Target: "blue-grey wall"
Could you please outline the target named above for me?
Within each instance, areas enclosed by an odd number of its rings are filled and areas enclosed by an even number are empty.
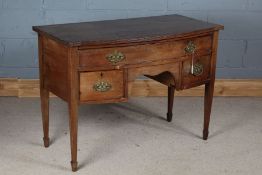
[[[0,0],[0,77],[38,78],[37,45],[36,34],[31,30],[31,26],[37,25],[84,21],[138,17],[155,15],[172,14],[176,13],[215,23],[219,23],[225,25],[225,30],[221,32],[220,39],[217,76],[220,78],[262,78],[262,0]]]

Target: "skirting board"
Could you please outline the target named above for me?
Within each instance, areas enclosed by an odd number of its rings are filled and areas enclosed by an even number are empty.
[[[262,80],[260,79],[255,80],[237,79],[221,79],[217,80],[216,79],[214,96],[227,96],[258,97],[262,97]],[[28,97],[39,97],[39,80],[32,79],[0,78],[0,96]],[[132,88],[129,92],[130,96],[167,96],[167,87],[159,83],[152,80],[136,80],[133,84]],[[204,96],[204,86],[194,88],[174,93],[177,96]]]

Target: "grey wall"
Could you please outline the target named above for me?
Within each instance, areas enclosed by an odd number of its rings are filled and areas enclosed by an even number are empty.
[[[124,18],[138,17],[154,15],[173,14],[177,13],[206,21],[218,23],[225,25],[225,29],[220,36],[220,45],[219,50],[217,76],[220,78],[262,78],[262,0],[0,0],[0,77],[38,78],[37,44],[36,35],[31,29],[31,25],[36,25],[71,22]]]

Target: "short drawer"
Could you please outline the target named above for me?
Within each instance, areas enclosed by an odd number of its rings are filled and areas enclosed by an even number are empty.
[[[172,41],[154,44],[147,44],[135,46],[120,47],[114,48],[105,48],[95,49],[79,50],[79,59],[80,67],[84,67],[90,70],[105,68],[113,69],[116,66],[127,66],[137,64],[145,64],[150,63],[154,61],[166,59],[173,59],[182,57],[191,54],[193,48],[194,53],[200,55],[207,54],[211,52],[212,38],[211,36],[205,36],[184,40],[176,41]]]
[[[200,85],[210,78],[209,75],[210,77],[211,56],[202,56],[195,58],[194,57],[193,71],[191,71],[192,67],[191,68],[192,62],[192,60],[190,59],[186,60],[183,62],[182,75],[182,88],[185,89]]]
[[[125,88],[124,71],[120,70],[114,70],[112,71],[106,71],[86,72],[80,73],[80,100],[81,102],[92,101],[98,101],[109,100],[120,99],[124,98],[125,94]]]

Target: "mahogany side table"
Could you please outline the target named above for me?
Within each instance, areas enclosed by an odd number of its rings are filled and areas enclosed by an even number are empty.
[[[168,90],[168,104],[167,121],[171,122],[174,94],[175,90],[183,90],[205,84],[204,109],[204,120],[203,139],[207,140],[214,87],[218,38],[219,30],[223,29],[223,26],[209,23],[178,15],[166,15],[162,16],[126,19],[53,25],[41,26],[34,26],[33,28],[38,34],[41,103],[44,137],[44,146],[49,147],[49,92],[53,93],[68,103],[69,110],[69,114],[71,153],[71,161],[72,171],[77,171],[77,143],[78,121],[78,106],[85,103],[103,103],[124,102],[128,100],[128,89],[132,88],[132,83],[136,77],[143,75],[166,85]]]

